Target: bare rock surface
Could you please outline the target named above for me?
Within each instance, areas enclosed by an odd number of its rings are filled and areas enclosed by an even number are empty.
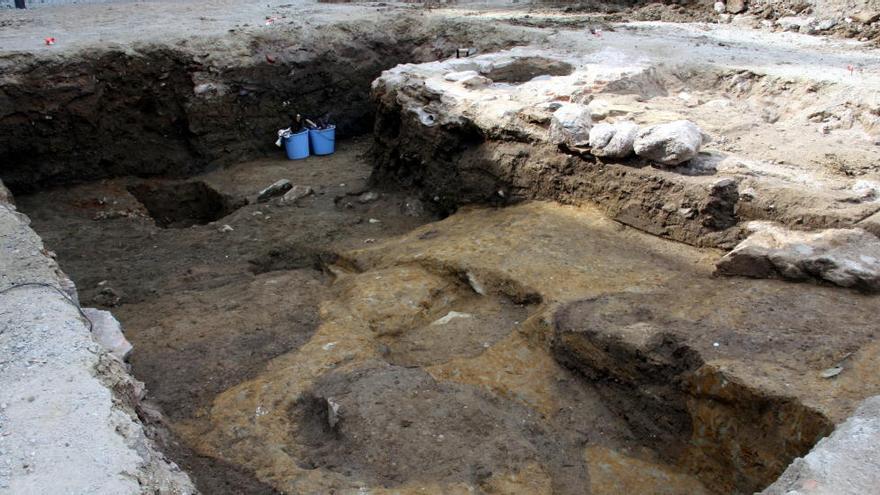
[[[872,292],[880,291],[880,239],[861,229],[832,229],[815,232],[792,231],[766,222],[753,222],[748,225],[752,234],[718,262],[716,269],[718,274],[766,278],[774,277],[795,280],[815,279],[843,287],[849,287]]]
[[[305,198],[314,194],[314,189],[310,186],[300,185],[298,184],[291,187],[290,190],[284,193],[280,201],[283,204],[295,204],[299,200]]]
[[[264,202],[274,197],[284,195],[294,187],[288,179],[280,179],[258,192],[257,199],[258,202]]]
[[[726,3],[726,9],[725,7],[726,12],[733,14],[737,14],[741,13],[746,10],[746,0],[727,0]]]
[[[681,120],[663,124],[659,124],[639,130],[633,145],[634,152],[640,156],[665,165],[675,166],[694,158],[698,153],[704,141],[703,133],[697,125],[690,121]]]
[[[872,233],[880,239],[880,212],[878,212],[861,221],[857,223],[857,227],[861,228]]]
[[[562,32],[547,44],[421,64],[406,64],[384,72],[372,85],[377,107],[374,180],[418,186],[427,205],[445,214],[473,201],[496,204],[530,198],[596,204],[616,220],[649,232],[691,244],[731,249],[740,239],[747,221],[766,220],[805,230],[850,227],[880,211],[877,133],[880,121],[870,109],[878,104],[870,77],[879,53],[817,44],[808,36],[745,32],[740,28],[715,25],[694,38],[688,29],[656,24],[627,25],[594,43],[578,33]],[[630,120],[642,130],[634,143],[635,157],[598,147],[561,150],[555,144],[565,141],[557,113],[576,108],[568,105],[587,105],[593,128]],[[488,75],[494,66],[515,67],[522,77],[469,88],[457,81],[468,71]],[[834,60],[864,57],[864,74],[853,68],[853,79],[839,77]],[[748,47],[766,43],[788,48],[757,53]],[[596,144],[608,138],[607,126],[595,131]],[[732,185],[716,190],[714,183],[732,178]],[[699,40],[709,39],[722,51],[710,50]],[[686,63],[672,55],[686,52],[692,55]],[[809,52],[822,52],[818,59],[806,57]]]

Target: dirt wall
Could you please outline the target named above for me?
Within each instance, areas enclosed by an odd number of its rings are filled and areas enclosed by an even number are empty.
[[[209,164],[227,163],[273,152],[277,129],[288,126],[292,115],[322,116],[337,124],[339,138],[371,131],[373,112],[369,99],[370,84],[383,70],[404,62],[422,62],[450,56],[459,45],[489,50],[524,42],[523,34],[496,27],[393,14],[385,21],[335,22],[308,33],[293,30],[230,32],[227,37],[190,44],[154,44],[83,51],[61,58],[14,54],[0,55],[0,176],[13,191],[24,191],[50,185],[122,175],[187,175],[205,169]]]

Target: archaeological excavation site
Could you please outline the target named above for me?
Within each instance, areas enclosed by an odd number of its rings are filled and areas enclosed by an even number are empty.
[[[313,495],[575,495],[880,495],[880,4],[877,0],[467,1],[0,0],[0,495]]]

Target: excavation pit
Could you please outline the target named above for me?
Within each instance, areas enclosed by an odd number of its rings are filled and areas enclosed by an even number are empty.
[[[774,388],[761,389],[740,364],[785,363],[787,383],[860,348],[845,381],[869,380],[871,326],[870,297],[776,281],[731,281],[711,278],[712,252],[680,246],[609,222],[597,211],[539,202],[494,209],[471,208],[439,222],[429,216],[411,217],[414,198],[390,189],[365,197],[370,164],[361,158],[370,141],[346,141],[332,158],[295,163],[276,159],[248,163],[192,178],[230,196],[258,191],[281,176],[310,186],[316,192],[292,205],[274,201],[244,205],[221,221],[233,228],[223,232],[218,223],[166,229],[137,215],[97,220],[94,211],[68,207],[115,188],[107,183],[18,197],[20,206],[78,282],[83,304],[99,304],[106,286],[125,296],[115,310],[136,350],[131,362],[180,444],[169,451],[203,489],[213,493],[324,492],[361,483],[397,490],[435,486],[439,494],[471,485],[490,493],[504,486],[537,493],[613,493],[628,486],[665,493],[746,493],[768,485],[787,463],[833,429],[834,412],[860,395],[828,393],[822,379],[811,379],[795,401]],[[720,321],[741,321],[735,326],[672,317],[680,311],[712,314],[712,304],[725,308],[762,308],[763,321],[750,323],[746,313],[719,315]],[[571,317],[596,302],[558,306],[561,301],[589,299],[601,293],[599,314]],[[733,444],[761,456],[761,468],[734,469],[743,454]],[[593,471],[610,462],[621,471],[639,470],[630,480]],[[825,319],[798,320],[801,307],[819,308]],[[741,384],[730,396],[712,388],[718,380]],[[830,335],[831,319],[849,330],[843,335]],[[642,289],[628,296],[619,294],[634,283]],[[835,403],[806,403],[812,395]],[[775,351],[762,355],[771,337]],[[748,431],[747,436],[730,436],[729,431]],[[644,300],[659,301],[648,310]]]
[[[16,204],[75,283],[81,305],[111,309],[134,346],[130,372],[147,386],[145,397],[125,389],[152,441],[190,476],[202,493],[657,494],[746,494],[768,489],[790,464],[835,430],[866,397],[879,393],[876,296],[836,286],[832,279],[790,281],[717,276],[714,263],[746,236],[749,220],[771,221],[795,229],[857,228],[878,234],[878,178],[874,107],[851,89],[877,85],[842,78],[828,68],[847,57],[874,64],[880,55],[831,44],[824,71],[798,63],[815,48],[807,41],[754,34],[736,43],[724,26],[618,25],[615,30],[553,28],[561,21],[443,13],[403,14],[386,30],[386,6],[319,6],[330,26],[272,29],[288,17],[274,17],[255,33],[233,25],[220,34],[249,44],[153,50],[83,59],[78,67],[46,64],[68,94],[27,92],[29,72],[16,83],[24,109],[0,118],[12,136],[24,120],[45,111],[53,117],[34,120],[35,139],[9,141],[1,171],[16,193]],[[668,167],[633,155],[617,160],[586,146],[561,147],[547,138],[562,105],[581,105],[593,124],[632,121],[641,127],[691,119],[713,138],[683,164]],[[335,155],[288,161],[270,143],[295,111],[316,114],[324,101],[333,101],[341,137]],[[137,161],[119,153],[120,136],[91,118],[96,108],[144,126],[124,132],[157,161]],[[77,137],[98,124],[100,139],[67,156],[47,122]],[[370,9],[371,30],[337,19],[335,9]],[[127,67],[137,98],[117,79],[102,87],[113,64]],[[302,194],[254,198],[283,179]],[[459,46],[479,46],[475,56],[453,58]],[[754,54],[769,39],[786,47]],[[685,65],[671,53],[692,54]]]
[[[216,221],[228,215],[238,207],[233,201],[219,193],[203,182],[179,182],[163,184],[141,184],[129,186],[128,191],[138,199],[144,206],[157,225],[163,228],[186,228],[195,225],[202,225]]]

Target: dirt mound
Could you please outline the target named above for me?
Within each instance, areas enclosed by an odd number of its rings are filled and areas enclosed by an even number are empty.
[[[471,386],[437,381],[423,370],[386,365],[366,368],[347,374],[332,374],[322,377],[291,411],[299,427],[297,438],[301,444],[299,455],[306,468],[322,467],[388,487],[414,481],[459,482],[480,484],[497,472],[518,471],[529,462],[548,456],[559,456],[563,442],[544,427],[533,412],[521,405],[498,397]],[[577,493],[573,486],[556,493]]]

